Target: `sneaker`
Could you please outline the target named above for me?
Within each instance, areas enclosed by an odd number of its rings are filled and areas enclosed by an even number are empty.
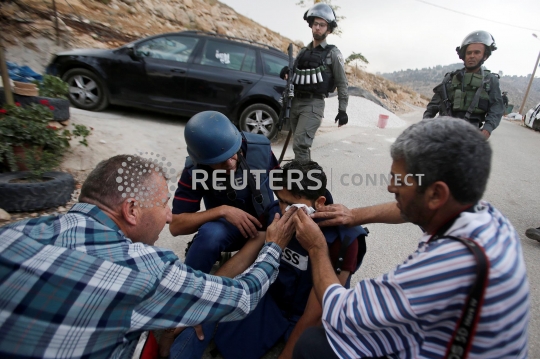
[[[525,233],[528,238],[540,241],[540,227],[538,228],[531,228],[527,229]]]
[[[187,257],[187,254],[193,242],[193,238],[192,240],[188,242],[185,250],[185,254],[184,258]]]

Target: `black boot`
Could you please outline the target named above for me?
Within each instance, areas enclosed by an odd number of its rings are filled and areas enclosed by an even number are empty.
[[[527,229],[525,233],[528,238],[540,241],[540,227],[536,228],[531,228]]]

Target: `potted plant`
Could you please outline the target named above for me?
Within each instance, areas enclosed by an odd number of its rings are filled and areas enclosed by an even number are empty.
[[[29,211],[63,205],[68,202],[74,187],[74,179],[70,174],[63,172],[51,171],[59,165],[72,137],[79,136],[83,138],[81,143],[86,144],[85,138],[91,132],[84,126],[78,125],[74,131],[59,129],[49,125],[53,118],[54,107],[46,99],[42,99],[39,104],[33,104],[23,107],[20,103],[0,109],[0,157],[3,161],[3,169],[4,173],[0,173],[0,207],[7,211]]]
[[[39,104],[45,100],[54,108],[53,113],[53,118],[55,121],[62,122],[68,120],[70,117],[69,109],[70,103],[68,99],[69,89],[69,85],[60,78],[58,77],[46,74],[42,76],[42,81],[35,80],[28,85],[38,86],[39,96],[27,96],[14,94],[14,98],[23,108],[31,104]],[[4,90],[0,88],[0,105],[4,105]]]
[[[39,102],[44,99],[48,101],[54,108],[53,113],[54,120],[61,122],[68,120],[70,117],[69,109],[70,103],[68,99],[69,89],[69,85],[59,77],[45,74],[42,81],[37,83],[39,91],[39,97],[35,99]]]

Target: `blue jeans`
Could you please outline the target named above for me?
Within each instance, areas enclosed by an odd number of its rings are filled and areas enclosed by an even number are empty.
[[[202,325],[204,336],[204,340],[199,340],[196,335],[195,329],[192,326],[185,329],[180,333],[171,346],[169,359],[200,359],[211,340],[217,323],[211,322]]]
[[[239,321],[218,323],[216,330],[216,322],[203,324],[204,340],[200,341],[197,337],[195,331],[192,327],[184,329],[175,340],[170,350],[170,359],[200,359],[213,336],[217,348],[225,359],[257,359],[261,357],[283,336],[287,340],[298,319],[297,317],[295,321],[287,320],[270,295],[265,295],[254,310],[245,318]]]
[[[236,251],[242,248],[248,239],[243,237],[238,228],[233,225],[225,219],[218,219],[220,220],[205,223],[200,227],[196,236],[194,237],[185,259],[185,264],[196,270],[206,273],[210,272],[214,263],[220,258],[222,252],[227,252]]]

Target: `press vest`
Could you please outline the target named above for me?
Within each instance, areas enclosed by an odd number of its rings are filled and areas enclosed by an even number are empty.
[[[294,235],[284,250],[281,258],[278,276],[275,282],[269,287],[269,292],[278,306],[288,318],[293,317],[299,318],[304,312],[310,292],[313,287],[312,273],[308,253],[300,244]],[[348,239],[356,240],[357,237],[364,236],[363,241],[367,234],[362,226],[358,226],[349,228],[341,226],[337,227],[321,227],[328,245],[331,245],[336,239],[340,239],[344,243]],[[269,208],[269,214],[268,218],[273,218],[275,213],[280,213],[279,205],[277,201]],[[365,251],[360,252],[360,245],[359,247],[359,259],[357,263],[357,267],[360,265]],[[327,200],[326,204],[331,204],[332,200],[331,195],[327,191]]]
[[[223,205],[230,205],[244,210],[249,213],[258,217],[262,216],[266,207],[270,205],[274,200],[274,196],[269,184],[268,171],[272,154],[271,149],[270,142],[265,136],[244,132],[246,148],[244,155],[250,170],[265,170],[260,175],[260,191],[262,195],[262,203],[258,202],[247,184],[243,190],[236,190],[236,200],[230,200],[227,196],[226,191],[218,191],[212,189],[212,184],[211,169],[207,166],[203,166],[195,165],[189,156],[186,159],[185,167],[191,177],[194,169],[203,169],[208,171],[209,177],[207,181],[207,185],[210,190],[203,197],[206,209],[214,208]],[[251,198],[251,204],[242,203],[242,198]],[[255,213],[250,213],[250,208],[254,208]]]
[[[466,112],[469,108],[477,91],[478,88],[481,88],[479,100],[472,112],[473,117],[480,118],[482,121],[489,109],[490,103],[489,104],[490,78],[491,74],[489,70],[484,70],[484,79],[480,72],[476,73],[467,73],[461,70],[450,73],[451,80],[447,86],[449,99],[452,104],[452,110],[454,117],[458,117],[463,118]],[[446,77],[444,82],[447,82]]]
[[[296,91],[305,92],[317,94],[327,95],[335,90],[334,79],[331,69],[326,65],[326,59],[331,50],[336,47],[333,45],[328,45],[323,49],[320,45],[313,49],[303,48],[299,56],[295,61],[293,82]]]

